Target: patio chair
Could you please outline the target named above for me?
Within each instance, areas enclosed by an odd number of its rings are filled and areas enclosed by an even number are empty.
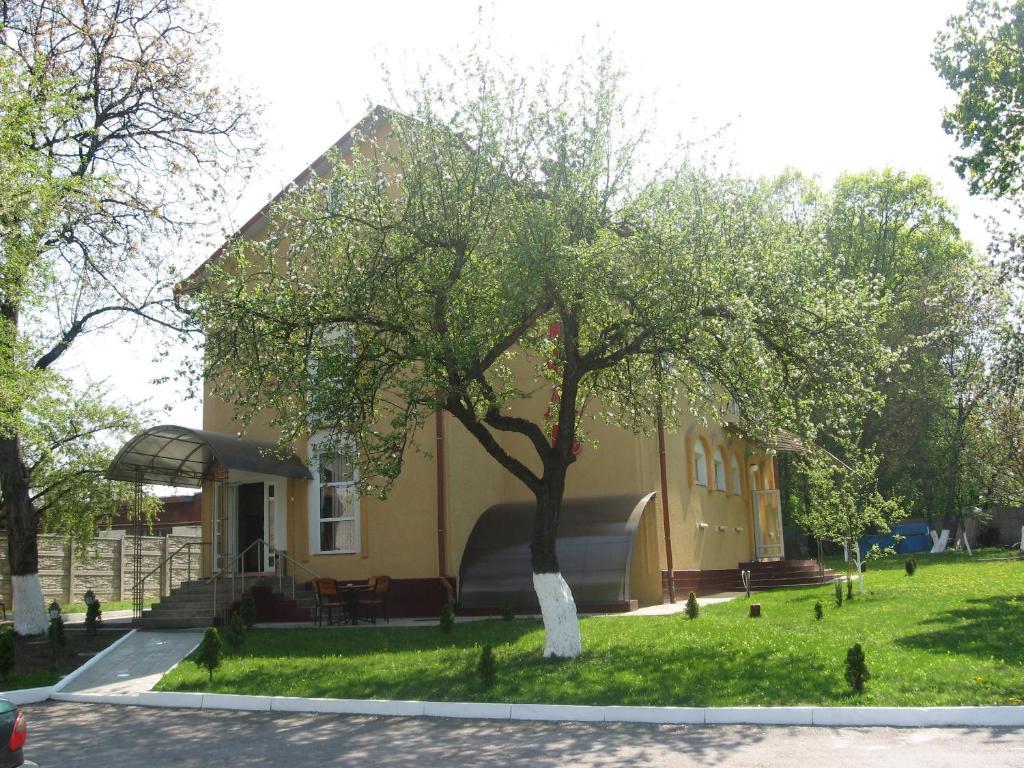
[[[324,613],[326,612],[328,625],[333,624],[334,609],[343,610],[343,605],[339,597],[336,582],[331,578],[317,578],[313,583],[316,601],[314,621],[318,626],[322,625]]]
[[[388,575],[373,577],[369,580],[368,590],[362,593],[358,602],[360,619],[375,623],[378,616],[382,616],[389,624],[389,618],[387,606],[387,601],[391,580]]]

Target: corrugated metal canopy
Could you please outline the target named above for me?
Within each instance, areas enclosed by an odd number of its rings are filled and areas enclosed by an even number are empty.
[[[557,536],[557,555],[562,574],[571,589],[578,607],[609,606],[630,599],[630,566],[637,529],[645,507],[655,494],[651,493],[563,500]],[[497,610],[506,601],[518,610],[539,608],[532,581],[530,543],[535,506],[533,501],[496,504],[483,513],[472,530],[462,560],[459,584],[459,607],[470,610]]]
[[[126,443],[114,459],[106,473],[107,479],[163,485],[199,487],[203,481],[211,478],[214,465],[219,464],[229,469],[312,480],[309,470],[294,453],[283,455],[277,445],[214,432],[193,429],[172,425],[163,425],[144,430]]]

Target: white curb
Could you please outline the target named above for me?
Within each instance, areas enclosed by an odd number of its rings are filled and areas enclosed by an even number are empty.
[[[6,699],[16,706],[41,702],[49,699],[54,689],[54,686],[47,686],[24,689],[16,689],[5,692],[0,692],[0,698]]]

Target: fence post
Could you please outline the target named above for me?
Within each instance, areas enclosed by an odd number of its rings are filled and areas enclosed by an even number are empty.
[[[65,604],[71,603],[74,592],[74,579],[75,575],[74,554],[74,541],[70,539],[67,550],[68,556],[67,568],[68,582]]]
[[[167,590],[169,582],[167,556],[168,558],[168,537],[164,536],[162,540],[161,549],[160,587],[159,597],[162,598]]]

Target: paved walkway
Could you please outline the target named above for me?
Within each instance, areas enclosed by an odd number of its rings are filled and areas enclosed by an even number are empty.
[[[196,647],[202,638],[202,632],[190,630],[175,631],[137,631],[62,689],[60,693],[117,694],[131,694],[150,690],[165,673],[178,663]]]

